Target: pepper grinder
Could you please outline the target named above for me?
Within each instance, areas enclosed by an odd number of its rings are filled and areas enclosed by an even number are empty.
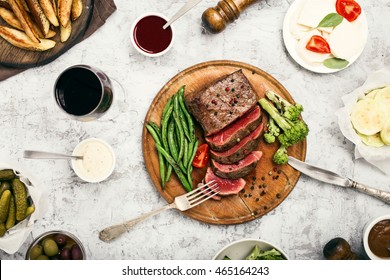
[[[218,2],[217,6],[206,9],[202,15],[202,21],[203,25],[209,32],[214,33],[218,33],[224,30],[227,24],[236,20],[239,16],[242,11],[251,4],[258,0],[223,0]]]
[[[345,239],[338,237],[329,241],[325,246],[323,250],[323,254],[327,260],[354,260],[361,259],[361,257],[356,253],[352,252],[349,244]]]

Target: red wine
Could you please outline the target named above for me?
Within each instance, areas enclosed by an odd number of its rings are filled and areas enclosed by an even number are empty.
[[[159,53],[167,49],[170,44],[172,40],[172,30],[170,26],[164,30],[163,27],[167,21],[160,17],[153,15],[142,18],[135,26],[133,37],[135,42],[139,48],[148,53],[152,54]]]
[[[55,95],[58,103],[67,113],[78,116],[89,114],[97,108],[102,98],[103,90],[102,85],[98,77],[90,70],[82,68],[71,68],[63,73],[57,81],[55,89]]]

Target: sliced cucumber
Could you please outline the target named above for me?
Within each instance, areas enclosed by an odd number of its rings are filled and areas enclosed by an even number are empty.
[[[383,111],[373,99],[367,98],[357,102],[354,107],[351,114],[351,120],[354,127],[359,133],[366,135],[373,135],[381,131],[384,125],[385,120]]]
[[[380,133],[381,140],[383,141],[385,145],[390,145],[390,118],[388,118],[385,124]]]
[[[364,144],[368,146],[375,147],[381,147],[385,145],[381,138],[380,134],[379,133],[372,135],[365,135],[358,132],[357,133],[358,135],[361,139]]]
[[[376,94],[374,99],[386,114],[386,117],[390,116],[390,85],[379,90]]]

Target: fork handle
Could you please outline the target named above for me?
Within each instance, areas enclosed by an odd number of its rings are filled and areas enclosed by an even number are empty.
[[[166,210],[172,208],[176,208],[176,203],[172,203],[151,211],[147,213],[143,214],[138,217],[120,224],[114,225],[106,228],[99,232],[99,238],[103,241],[108,242],[118,237],[139,223]]]

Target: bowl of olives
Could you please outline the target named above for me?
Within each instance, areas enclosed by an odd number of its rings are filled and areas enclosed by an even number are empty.
[[[25,260],[86,260],[86,253],[84,247],[81,242],[76,236],[71,233],[64,231],[49,231],[38,236],[29,247],[26,253]]]

